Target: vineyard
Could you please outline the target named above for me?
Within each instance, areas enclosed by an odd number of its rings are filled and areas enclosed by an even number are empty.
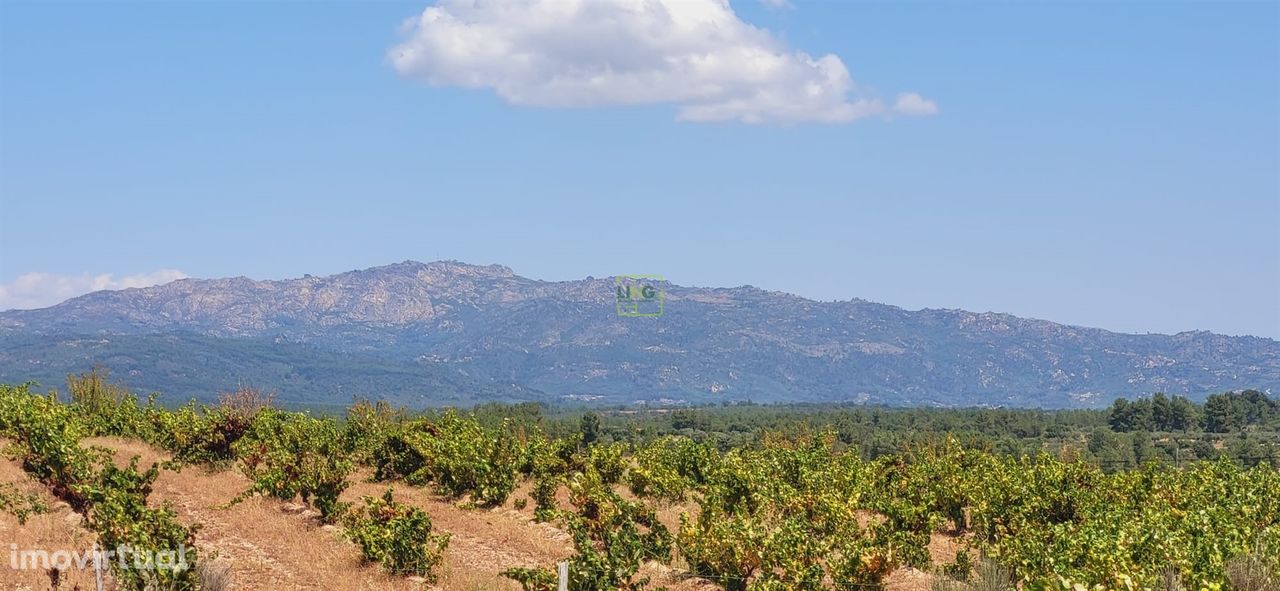
[[[1174,466],[1150,462],[1129,470],[1105,470],[1098,463],[1054,455],[1000,453],[943,436],[871,458],[855,451],[832,430],[797,428],[728,448],[672,434],[641,442],[603,439],[593,419],[571,433],[553,434],[529,420],[487,419],[455,410],[415,415],[379,403],[357,402],[340,419],[275,409],[269,398],[247,389],[210,406],[193,403],[174,409],[139,399],[93,372],[71,378],[68,400],[24,386],[0,386],[0,434],[23,471],[78,515],[98,546],[184,553],[180,569],[111,561],[110,577],[116,589],[222,590],[227,584],[212,570],[213,553],[201,547],[201,523],[180,518],[179,508],[151,497],[158,478],[175,470],[234,475],[244,486],[212,512],[260,502],[301,503],[314,518],[316,533],[331,534],[393,581],[451,589],[491,588],[482,583],[460,588],[441,581],[441,566],[455,549],[460,528],[442,529],[421,500],[425,491],[483,524],[504,507],[531,511],[530,523],[563,535],[571,591],[716,588],[728,591],[803,591],[883,589],[903,570],[925,574],[923,589],[1159,590],[1275,590],[1280,582],[1280,473],[1270,462],[1193,461]],[[556,589],[555,560],[505,565],[500,584],[527,591]],[[45,502],[8,484],[0,489],[0,511],[26,518],[49,510]],[[94,441],[125,440],[163,452],[164,460],[123,459]],[[932,548],[941,535],[959,548],[941,557]]]

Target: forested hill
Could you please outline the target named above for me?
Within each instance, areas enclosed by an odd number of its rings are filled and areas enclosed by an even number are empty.
[[[281,399],[344,403],[359,393],[418,405],[496,400],[584,401],[595,403],[757,401],[855,402],[936,406],[1101,406],[1120,396],[1133,397],[1158,391],[1203,400],[1209,393],[1250,388],[1273,391],[1280,387],[1280,342],[1199,332],[1134,335],[991,313],[930,309],[914,311],[861,300],[817,301],[751,287],[709,288],[656,283],[665,298],[661,317],[620,317],[614,277],[552,282],[523,278],[504,266],[407,262],[328,276],[266,281],[243,278],[182,280],[150,288],[95,292],[47,309],[0,312],[0,380],[60,384],[67,374],[100,362],[133,389],[207,397],[245,382],[280,391]]]

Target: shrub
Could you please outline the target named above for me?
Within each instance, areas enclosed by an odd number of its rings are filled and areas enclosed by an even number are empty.
[[[229,564],[225,562],[201,562],[197,568],[197,575],[199,579],[198,591],[228,591],[232,588],[234,576]]]
[[[353,452],[357,462],[376,465],[375,459],[378,452],[393,435],[401,431],[406,418],[405,410],[393,408],[385,401],[372,402],[361,398],[347,409],[344,427],[344,435],[347,447]]]
[[[392,430],[375,445],[369,445],[372,451],[369,461],[375,469],[374,478],[379,481],[385,481],[400,478],[413,485],[419,485],[423,483],[418,477],[426,478],[425,474],[419,472],[426,463],[425,458],[411,442],[417,435],[418,423],[412,423]]]
[[[673,436],[660,439],[638,452],[635,457],[635,465],[628,471],[629,485],[632,492],[640,496],[649,496],[671,501],[682,501],[690,488],[705,482],[707,475],[718,464],[719,454],[710,445],[696,443],[686,438]]]
[[[992,560],[988,559],[981,559],[971,573],[966,573],[966,583],[943,577],[936,578],[931,587],[931,591],[1015,591],[1016,587],[1011,573]]]
[[[414,423],[387,438],[376,455],[376,477],[383,479],[402,475],[407,483],[417,485],[432,482],[442,493],[455,497],[470,494],[477,505],[494,506],[504,503],[516,487],[516,471],[520,461],[515,439],[506,427],[491,431],[484,428],[474,418],[464,417],[453,411],[448,411],[436,421],[422,421]]]
[[[598,473],[605,484],[616,484],[621,480],[626,468],[626,461],[624,457],[625,446],[620,443],[590,445],[588,449],[588,463]]]
[[[365,505],[362,509],[349,515],[346,521],[346,535],[360,546],[366,560],[380,562],[386,570],[399,574],[409,574],[426,577],[431,583],[436,581],[435,569],[440,563],[449,541],[449,535],[434,535],[431,519],[424,510],[397,502],[393,498],[392,489],[388,489],[381,498],[363,497]]]
[[[19,525],[24,525],[31,515],[46,514],[49,509],[42,499],[36,495],[23,493],[13,483],[0,483],[0,511],[10,513],[18,519]]]
[[[517,582],[521,585],[522,591],[554,591],[558,585],[557,575],[548,569],[540,568],[511,568],[501,572],[500,574]]]
[[[249,432],[259,414],[272,407],[274,395],[265,393],[253,388],[243,386],[236,391],[221,395],[217,406],[204,411],[206,427],[203,432],[206,436],[198,441],[200,454],[210,458],[214,461],[227,460],[234,458],[234,444]]]
[[[943,571],[946,576],[959,581],[968,581],[973,570],[973,564],[968,551],[965,549],[960,549],[957,553],[954,561],[943,566]]]
[[[644,504],[625,500],[611,490],[593,470],[571,475],[568,486],[575,511],[563,513],[565,523],[573,537],[576,554],[569,559],[569,586],[572,591],[594,591],[606,589],[629,591],[644,589],[648,582],[647,578],[634,579],[639,567],[647,560],[670,561],[672,542],[671,534],[657,519],[653,509]]]
[[[535,477],[533,489],[530,493],[530,497],[535,503],[534,515],[537,521],[544,522],[553,520],[557,509],[557,504],[555,496],[560,484],[560,477],[551,473],[540,473]]]
[[[253,485],[233,502],[238,502],[255,493],[263,493],[285,501],[300,497],[320,511],[323,521],[333,522],[347,507],[337,499],[348,486],[347,478],[354,469],[354,465],[346,456],[340,428],[331,419],[317,419],[306,415],[269,409],[260,412],[248,433],[234,444],[236,456],[240,458],[242,471],[253,481]]]
[[[581,433],[574,433],[570,436],[559,438],[552,438],[541,432],[536,432],[526,437],[517,468],[521,474],[534,475],[541,473],[560,475],[566,475],[574,471],[580,471],[584,468],[579,452],[581,445]]]
[[[101,545],[110,549],[129,549],[136,556],[154,556],[164,552],[175,559],[172,563],[140,564],[134,559],[110,561],[118,586],[133,591],[169,590],[194,591],[198,585],[194,567],[197,557],[193,542],[195,528],[183,527],[169,507],[154,508],[147,506],[147,498],[160,469],[156,464],[144,472],[139,472],[135,457],[126,468],[116,467],[106,450],[82,447],[78,441],[89,431],[69,406],[59,404],[54,397],[31,395],[26,386],[15,388],[0,385],[0,429],[15,440],[25,470],[48,485],[54,493],[87,518],[86,524],[97,533]]]
[[[87,524],[99,534],[99,542],[104,548],[117,549],[127,548],[136,553],[131,558],[110,561],[116,582],[125,588],[140,591],[159,589],[182,591],[197,589],[199,577],[194,568],[198,557],[194,543],[195,527],[186,527],[179,523],[173,510],[167,506],[158,509],[147,506],[147,498],[160,470],[155,464],[145,472],[139,472],[136,456],[126,468],[120,468],[109,462],[104,465],[96,482],[76,487],[89,501]],[[156,556],[167,554],[173,561],[138,564],[137,556]]]
[[[138,398],[121,385],[110,383],[107,370],[96,366],[89,372],[68,375],[67,379],[72,407],[90,433],[96,435],[127,437],[148,440],[152,438],[151,426],[138,402]]]
[[[271,407],[272,396],[248,387],[242,387],[236,391],[221,395],[217,405],[210,407],[191,402],[174,411],[168,411],[148,405],[147,414],[152,426],[153,437],[148,441],[173,453],[176,459],[185,463],[225,464],[235,458],[235,444],[250,431],[258,415]]]

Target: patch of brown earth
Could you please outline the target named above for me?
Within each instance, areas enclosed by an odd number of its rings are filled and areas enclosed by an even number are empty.
[[[235,470],[214,472],[202,467],[185,467],[179,472],[164,472],[156,482],[151,499],[158,503],[170,502],[183,522],[203,524],[195,537],[203,558],[214,555],[231,566],[235,581],[234,590],[301,589],[384,590],[421,589],[425,586],[410,579],[386,574],[376,564],[364,564],[358,548],[342,537],[340,528],[322,525],[313,513],[300,505],[257,496],[230,507],[224,506],[251,485],[248,479]],[[452,535],[435,589],[443,591],[480,591],[519,590],[519,585],[499,575],[504,570],[514,567],[549,566],[573,553],[569,536],[551,525],[533,522],[531,506],[517,512],[513,506],[516,495],[503,507],[491,509],[462,508],[461,503],[435,495],[427,489],[393,483],[395,500],[423,508],[431,517],[435,531]],[[85,442],[111,449],[120,463],[139,455],[144,466],[170,457],[144,443],[116,438],[95,438]],[[351,484],[341,499],[360,505],[362,496],[380,497],[389,484],[367,482],[368,472],[353,474]]]
[[[20,524],[16,515],[0,510],[0,589],[18,591],[44,591],[52,588],[50,574],[45,570],[53,564],[45,564],[43,558],[58,559],[54,552],[73,552],[80,556],[93,550],[97,535],[83,526],[81,516],[72,511],[68,505],[56,499],[47,488],[27,475],[16,460],[0,456],[0,483],[12,484],[17,493],[34,495],[49,509],[48,513],[29,516],[24,524]],[[69,590],[78,587],[82,589],[95,589],[92,563],[88,563],[83,570],[74,565],[59,574],[59,589]],[[32,554],[28,561],[19,553],[24,551],[41,551],[49,554]],[[8,444],[0,439],[0,449]],[[106,582],[110,584],[110,574],[105,574]]]

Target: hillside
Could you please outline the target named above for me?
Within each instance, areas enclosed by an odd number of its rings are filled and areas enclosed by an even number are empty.
[[[617,316],[614,278],[550,282],[521,277],[505,267],[413,261],[328,276],[269,281],[246,279],[186,279],[150,288],[95,292],[46,309],[0,312],[0,381],[36,380],[57,386],[63,374],[103,362],[132,388],[207,396],[243,382],[280,390],[284,400],[345,404],[353,395],[368,394],[416,405],[497,400],[583,400],[601,403],[672,400],[837,401],[922,405],[1093,406],[1113,398],[1162,391],[1200,398],[1218,390],[1280,387],[1280,343],[1270,339],[1189,332],[1172,335],[1132,335],[990,313],[929,309],[914,311],[860,300],[821,302],[751,287],[707,288],[664,284],[665,314],[655,318]],[[206,370],[190,374],[194,357]]]

